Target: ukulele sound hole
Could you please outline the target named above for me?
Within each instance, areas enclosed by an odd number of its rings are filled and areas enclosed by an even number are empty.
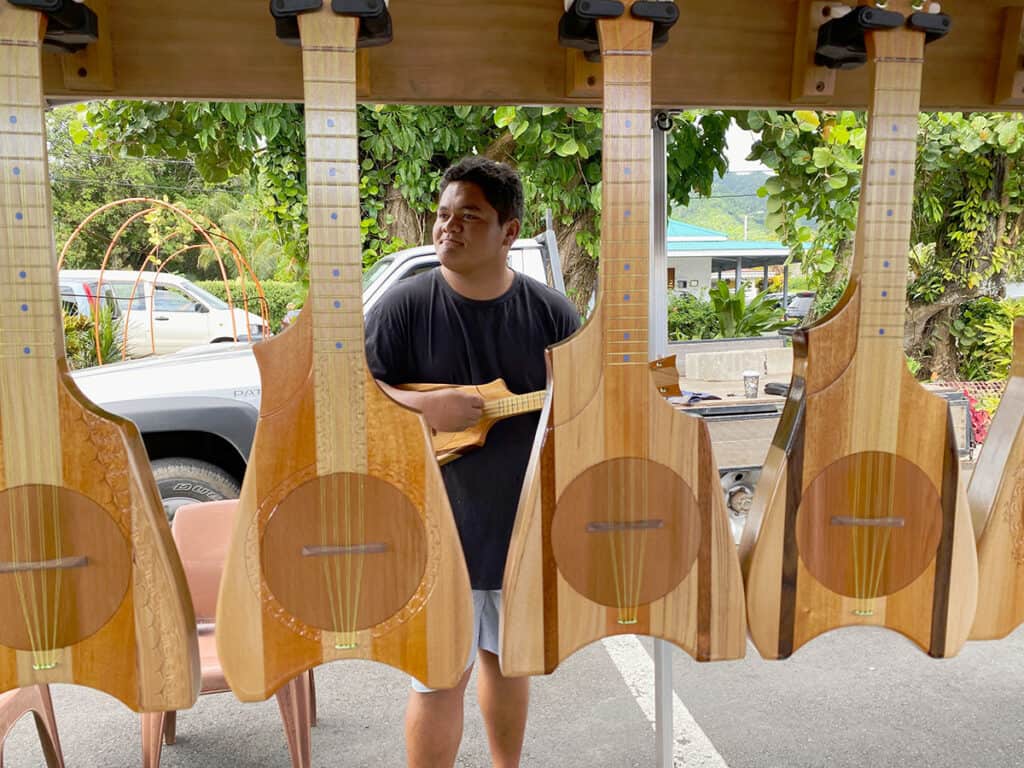
[[[894,454],[879,452],[864,452],[846,457],[829,466],[815,478],[805,492],[797,513],[797,542],[800,555],[811,574],[831,591],[848,597],[867,600],[889,595],[909,585],[925,571],[935,556],[942,530],[942,509],[939,496],[933,484],[913,463]],[[872,609],[862,606],[854,610],[860,615],[870,615]]]
[[[0,491],[0,645],[33,653],[33,666],[42,669],[54,666],[53,650],[76,644],[98,632],[112,618],[124,600],[131,578],[132,559],[129,543],[110,515],[91,499],[66,488],[44,485],[26,485]]]
[[[621,623],[635,623],[638,606],[653,602],[675,589],[692,567],[700,548],[700,515],[696,500],[686,483],[666,466],[644,459],[621,458],[606,461],[592,467],[575,479],[558,499],[552,525],[552,545],[555,560],[559,570],[576,591],[597,603],[619,609]]]
[[[289,494],[271,513],[262,536],[261,561],[268,587],[284,609],[309,626],[344,635],[375,626],[399,611],[414,595],[424,575],[427,558],[426,531],[417,509],[401,491],[383,480],[360,474],[339,473],[312,479]],[[339,647],[354,647],[354,636],[340,642]]]

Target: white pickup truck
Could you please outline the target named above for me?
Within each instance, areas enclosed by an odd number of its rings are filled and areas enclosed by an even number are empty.
[[[249,342],[196,345],[169,355],[107,365],[73,372],[74,379],[86,396],[109,411],[134,420],[142,434],[169,518],[181,504],[237,497],[255,431],[261,390],[259,372]],[[432,245],[404,250],[386,257],[365,273],[363,289],[364,311],[370,308],[391,286],[403,279],[435,267],[439,264]],[[550,229],[535,238],[517,240],[510,251],[509,266],[565,292],[554,234]]]

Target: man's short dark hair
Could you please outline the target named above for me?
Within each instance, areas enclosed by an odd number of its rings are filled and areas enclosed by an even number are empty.
[[[512,219],[522,220],[524,205],[524,195],[521,181],[516,171],[508,165],[496,162],[481,156],[471,156],[463,159],[448,169],[442,178],[440,189],[442,193],[451,182],[471,182],[479,187],[488,203],[497,211],[499,223],[503,224]]]

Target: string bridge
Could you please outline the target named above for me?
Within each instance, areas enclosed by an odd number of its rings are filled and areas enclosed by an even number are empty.
[[[0,563],[0,574],[44,571],[55,570],[66,570],[83,567],[88,564],[88,557],[83,556],[68,557],[43,561],[28,562]]]
[[[833,516],[830,521],[831,525],[863,527],[894,528],[902,528],[905,524],[905,518],[900,517],[864,518],[851,516]]]
[[[360,545],[340,546],[325,546],[321,545],[313,546],[303,546],[301,553],[303,557],[312,557],[340,555],[381,554],[386,553],[389,549],[388,544],[381,542]]]
[[[645,520],[618,522],[591,522],[586,525],[586,533],[595,533],[660,529],[664,527],[664,520],[660,519],[647,519]]]

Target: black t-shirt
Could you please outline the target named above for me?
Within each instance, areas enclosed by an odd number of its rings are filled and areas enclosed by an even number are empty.
[[[373,376],[391,385],[413,383],[484,384],[500,377],[516,395],[546,388],[545,348],[571,335],[579,327],[579,315],[571,303],[558,292],[518,272],[508,292],[493,300],[481,301],[464,298],[448,285],[438,268],[400,282],[383,296],[366,317],[366,356]],[[534,412],[499,421],[490,429],[484,446],[441,468],[474,589],[500,589],[519,496],[539,418]]]

